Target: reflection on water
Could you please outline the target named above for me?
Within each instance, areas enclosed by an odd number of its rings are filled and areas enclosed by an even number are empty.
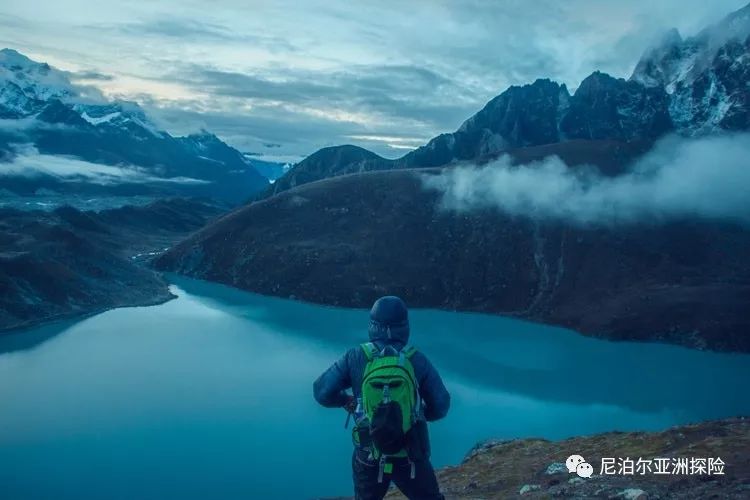
[[[249,497],[306,498],[348,493],[350,442],[342,411],[319,408],[311,398],[311,381],[349,346],[366,340],[367,311],[324,307],[249,294],[218,285],[173,277],[179,299],[158,306],[115,310],[82,320],[55,324],[0,338],[0,486],[3,498],[228,498]],[[750,377],[750,356],[700,352],[658,344],[612,343],[583,337],[567,330],[491,316],[422,310],[412,312],[413,343],[427,353],[443,374],[454,401],[449,418],[431,427],[436,464],[456,463],[476,441],[486,438],[541,436],[553,439],[608,430],[657,429],[681,422],[748,413],[750,403],[737,386]]]

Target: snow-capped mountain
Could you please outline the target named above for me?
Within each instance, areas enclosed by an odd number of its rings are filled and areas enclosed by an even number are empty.
[[[208,132],[184,137],[174,137],[157,126],[137,103],[122,101],[108,101],[94,90],[74,85],[67,74],[44,63],[38,63],[12,49],[2,49],[0,53],[0,119],[12,120],[0,132],[0,161],[12,162],[21,151],[34,151],[44,155],[63,155],[88,162],[128,168],[146,173],[149,179],[164,179],[157,189],[168,194],[195,194],[212,196],[233,201],[242,201],[268,185],[268,180],[259,174],[250,162],[239,152]],[[1,183],[34,191],[34,183],[11,183],[7,175],[0,179]],[[17,128],[12,126],[13,120],[18,122]],[[67,180],[61,186],[69,187]],[[138,186],[143,189],[153,186]]]
[[[22,116],[40,109],[43,104],[51,99],[63,99],[77,97],[79,93],[64,73],[44,63],[38,63],[12,49],[0,49],[0,114],[13,118],[12,113]]]
[[[704,133],[719,129],[732,130],[746,130],[750,125],[750,90],[747,85],[750,80],[750,4],[724,18],[721,22],[703,30],[695,36],[683,39],[677,30],[670,30],[660,42],[646,52],[637,65],[630,79],[651,88],[663,88],[669,96],[669,114],[676,128],[688,134]]]
[[[95,127],[122,129],[127,129],[131,132],[159,138],[169,135],[164,131],[160,130],[147,116],[145,112],[137,103],[126,101],[117,101],[112,103],[100,104],[76,104],[72,107],[82,118]]]

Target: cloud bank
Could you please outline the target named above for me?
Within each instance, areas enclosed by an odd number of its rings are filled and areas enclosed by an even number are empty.
[[[151,175],[143,169],[135,166],[115,166],[88,162],[74,157],[41,154],[31,146],[25,146],[7,163],[0,163],[0,186],[3,177],[29,177],[50,176],[63,181],[83,181],[95,184],[108,185],[123,183],[144,183],[165,182],[185,184],[200,184],[206,181],[184,177],[161,178]]]
[[[425,187],[442,192],[441,207],[446,210],[465,211],[494,208],[511,215],[541,220],[556,220],[581,225],[611,225],[694,217],[729,220],[750,224],[750,134],[689,139],[671,137],[662,141],[627,173],[616,177],[604,177],[594,169],[568,168],[558,157],[550,157],[542,161],[522,166],[512,166],[510,158],[505,157],[485,166],[456,167],[436,176],[424,176]]]

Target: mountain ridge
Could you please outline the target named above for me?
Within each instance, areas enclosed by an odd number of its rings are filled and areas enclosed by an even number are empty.
[[[693,135],[750,129],[750,90],[745,84],[750,78],[750,3],[697,35],[683,41],[676,29],[667,33],[660,44],[645,51],[629,79],[618,78],[596,71],[584,79],[571,96],[566,86],[543,78],[527,85],[513,85],[491,100],[453,132],[440,134],[424,145],[395,160],[379,159],[349,163],[331,157],[324,169],[318,161],[313,166],[305,159],[295,165],[271,187],[258,196],[267,197],[298,184],[300,179],[315,180],[351,172],[400,168],[436,167],[464,161],[481,161],[520,148],[556,144],[579,139],[617,141],[626,144],[633,141],[654,141],[671,132],[689,136]],[[706,63],[693,73],[682,71],[695,54],[701,54]]]

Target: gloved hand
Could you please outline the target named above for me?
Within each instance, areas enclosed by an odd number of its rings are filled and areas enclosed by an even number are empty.
[[[354,412],[356,408],[356,400],[353,395],[348,395],[347,393],[347,401],[344,405],[343,408],[349,413],[354,413]]]

